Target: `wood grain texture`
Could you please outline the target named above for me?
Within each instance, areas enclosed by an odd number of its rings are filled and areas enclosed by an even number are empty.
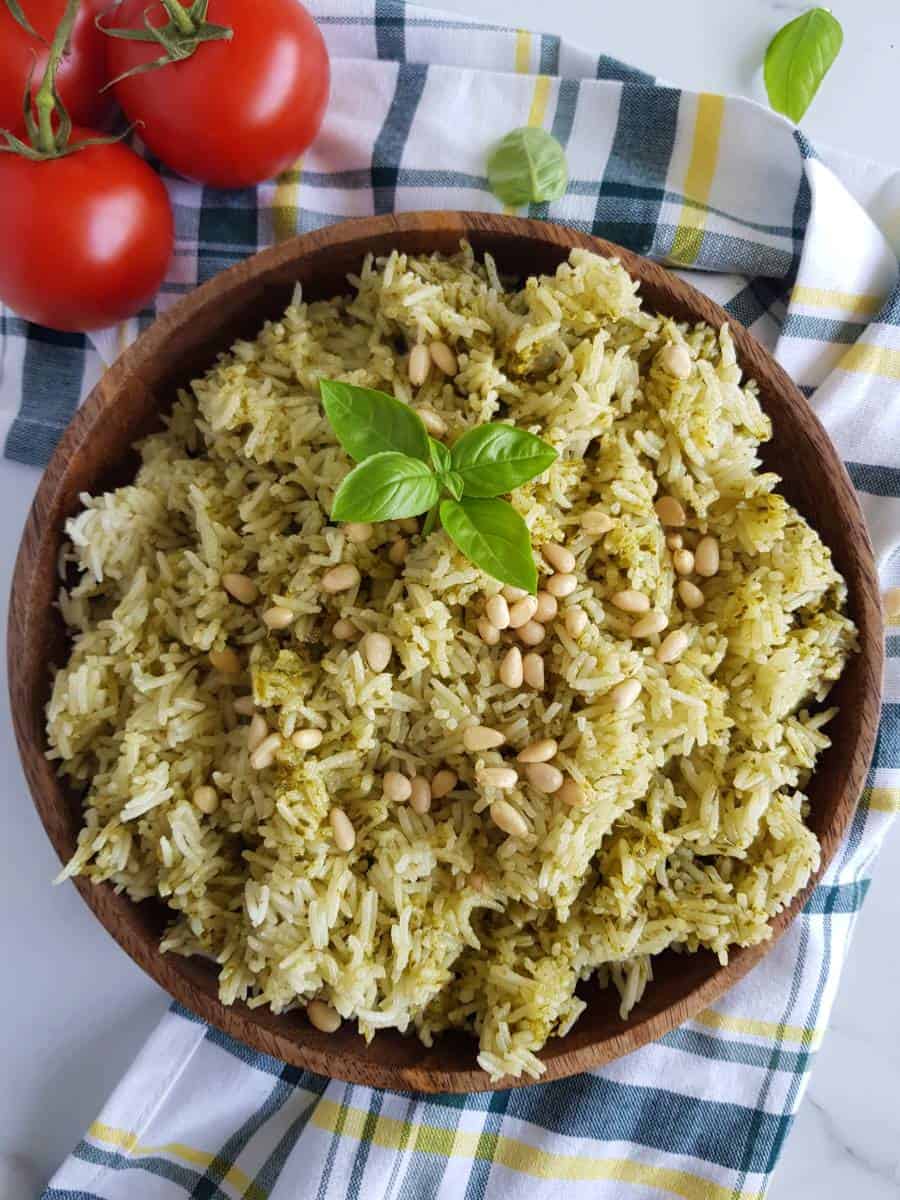
[[[790,379],[746,330],[708,299],[655,264],[606,242],[555,225],[496,215],[434,212],[349,221],[289,241],[248,259],[199,288],[158,319],[103,377],[73,421],[45,473],[24,532],[14,576],[8,642],[11,706],[22,759],[37,810],[62,861],[72,855],[81,818],[78,799],[63,788],[45,754],[44,706],[49,694],[50,664],[64,662],[67,643],[54,605],[58,585],[56,563],[65,520],[78,510],[80,491],[98,492],[129,479],[136,464],[130,447],[136,437],[156,427],[180,386],[201,372],[239,335],[254,336],[265,319],[281,314],[298,280],[306,298],[325,298],[346,290],[345,275],[357,269],[365,252],[454,252],[462,236],[497,259],[501,271],[521,277],[554,269],[576,245],[618,258],[637,281],[648,308],[683,320],[730,324],[742,368],[759,382],[762,405],[773,421],[774,437],[763,450],[764,464],[784,477],[783,492],[820,532],[849,586],[849,611],[859,628],[860,646],[830,698],[842,709],[830,732],[834,740],[809,787],[812,826],[822,842],[822,871],[834,855],[858,801],[872,754],[879,716],[883,645],[879,591],[868,534],[851,483],[826,433]],[[369,1046],[347,1025],[330,1037],[310,1027],[301,1012],[277,1016],[267,1010],[219,1004],[215,972],[207,962],[160,955],[157,945],[166,910],[154,902],[135,904],[107,887],[75,880],[75,886],[103,924],[135,961],[182,1004],[237,1039],[297,1066],[365,1085],[435,1092],[481,1091],[494,1085],[475,1063],[475,1040],[462,1034],[442,1035],[430,1049],[394,1031],[380,1032]],[[580,990],[589,1006],[569,1035],[551,1041],[542,1053],[547,1081],[603,1064],[661,1035],[714,1001],[767,953],[773,943],[735,952],[724,969],[711,954],[663,955],[654,963],[655,980],[626,1023],[618,1019],[616,995],[589,984]],[[813,884],[773,921],[774,938],[783,932],[802,907]]]

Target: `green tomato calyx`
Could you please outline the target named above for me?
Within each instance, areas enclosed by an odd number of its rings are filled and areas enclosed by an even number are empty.
[[[232,40],[233,31],[230,27],[217,25],[207,21],[209,0],[194,0],[188,8],[177,0],[160,0],[170,20],[162,26],[154,26],[144,12],[144,29],[122,28],[104,25],[99,15],[95,21],[99,30],[110,37],[159,45],[163,52],[158,58],[135,67],[108,82],[102,90],[104,91],[124,79],[158,69],[175,62],[181,62],[191,57],[203,43]]]

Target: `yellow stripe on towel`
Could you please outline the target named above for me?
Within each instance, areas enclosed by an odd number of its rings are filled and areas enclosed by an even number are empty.
[[[874,316],[883,303],[885,298],[873,294],[854,293],[822,288],[816,288],[797,284],[791,291],[790,304],[818,308],[828,308],[838,310],[847,315]]]
[[[139,1141],[136,1134],[95,1121],[88,1130],[88,1136],[94,1140],[118,1148],[130,1157],[161,1157],[176,1158],[206,1170],[217,1156],[209,1152],[199,1150],[181,1143],[174,1142],[158,1146],[143,1145]],[[244,1200],[266,1200],[268,1194],[238,1167],[232,1165],[222,1177],[223,1181],[230,1185]]]
[[[794,1042],[806,1047],[817,1047],[822,1040],[823,1029],[792,1025],[784,1025],[752,1019],[724,1015],[713,1009],[707,1009],[693,1018],[694,1022],[716,1030],[771,1039],[782,1042]]]
[[[725,109],[725,99],[722,95],[702,93],[698,97],[692,151],[684,182],[684,203],[670,253],[671,259],[683,265],[690,265],[695,261],[700,251],[707,215],[706,211],[718,160],[721,132]]]
[[[273,206],[273,230],[276,242],[281,242],[295,235],[297,231],[300,185],[302,176],[303,156],[296,163],[277,177]]]
[[[900,379],[900,350],[891,349],[857,343],[849,348],[837,363],[837,369],[847,372],[881,376],[892,379]]]
[[[870,809],[881,812],[890,813],[900,813],[900,788],[874,787],[867,790],[864,795]]]
[[[516,31],[515,54],[515,69],[516,73],[523,74],[529,73],[530,61],[531,33],[527,30],[520,29]]]

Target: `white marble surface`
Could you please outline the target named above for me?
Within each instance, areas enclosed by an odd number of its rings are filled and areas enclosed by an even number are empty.
[[[28,801],[12,738],[5,684],[0,692],[0,757],[7,779],[7,823],[0,887],[0,1080],[0,1200],[24,1200],[34,1195],[25,1178],[43,1182],[79,1137],[165,1008],[166,998],[109,939],[71,889],[48,886],[57,864]],[[900,1197],[900,1042],[897,1032],[900,959],[896,951],[900,914],[900,837],[895,835],[884,850],[858,928],[831,1025],[770,1194],[774,1200],[887,1200]],[[564,0],[551,8],[544,0],[442,0],[445,7],[512,24],[557,32],[696,89],[737,91],[760,98],[759,66],[765,45],[776,28],[806,5],[768,0],[644,0],[641,5],[579,0]],[[810,136],[849,151],[900,163],[900,124],[894,114],[900,22],[897,0],[834,0],[833,8],[846,28],[845,48],[804,124]],[[4,464],[0,472],[0,594],[5,605],[14,552],[37,476],[31,471]]]

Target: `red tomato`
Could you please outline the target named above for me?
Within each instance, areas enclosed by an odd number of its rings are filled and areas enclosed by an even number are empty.
[[[329,61],[323,38],[309,13],[295,0],[210,0],[206,21],[233,29],[232,40],[203,42],[191,57],[122,80],[115,85],[116,97],[130,120],[143,122],[139,134],[150,150],[172,169],[189,178],[219,187],[245,187],[274,176],[291,166],[315,138],[322,121],[329,91]],[[106,50],[109,77],[117,77],[160,56],[159,44],[108,38]],[[170,19],[159,0],[147,7],[147,0],[126,0],[108,16],[108,25],[140,30],[146,18],[158,27]]]
[[[166,189],[152,169],[124,143],[114,142],[85,148],[59,158],[35,162],[9,152],[0,157],[0,298],[22,317],[63,331],[86,331],[113,324],[134,314],[156,294],[173,250],[173,219]],[[75,128],[71,143],[96,135],[94,131]]]
[[[27,79],[32,67],[32,95],[40,85],[54,31],[64,12],[66,0],[22,0],[23,11],[32,25],[45,40],[41,41],[25,31],[12,16],[4,0],[0,0],[0,127],[20,132],[23,122],[23,98]],[[110,0],[81,0],[69,48],[62,60],[57,76],[58,91],[74,123],[91,126],[104,125],[114,108],[112,90],[99,94],[107,80],[105,60],[106,38],[95,25],[95,17],[108,6]]]

